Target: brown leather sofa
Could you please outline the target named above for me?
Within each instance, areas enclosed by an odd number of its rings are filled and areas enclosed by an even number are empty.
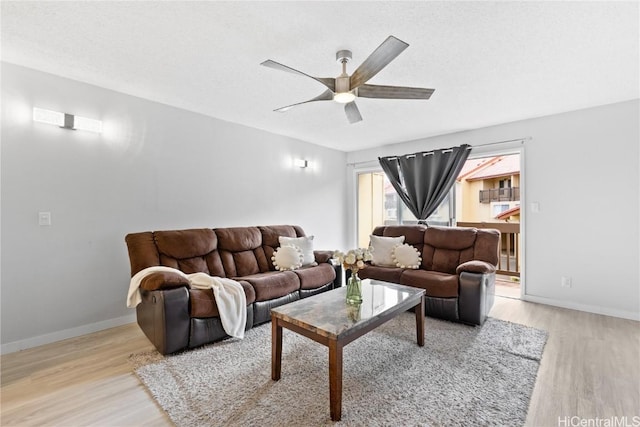
[[[239,281],[245,291],[247,303],[247,329],[270,320],[270,309],[303,298],[340,286],[341,273],[340,266],[334,266],[330,260],[334,251],[314,251],[316,265],[304,267],[293,271],[276,271],[271,259],[274,252],[279,246],[279,236],[296,237],[306,236],[299,226],[280,225],[274,226],[246,227],[145,232],[128,234],[125,239],[128,248],[132,276],[150,266],[164,266],[176,268],[187,274],[201,272],[214,276],[230,278]],[[143,279],[140,286],[143,301],[136,307],[138,324],[160,353],[166,354],[220,340],[227,336],[222,327],[213,293],[209,290],[190,289],[188,282],[178,274],[155,272]]]
[[[383,226],[375,228],[371,234],[378,236],[392,237],[405,236],[405,242],[416,248],[421,255],[422,261],[419,269],[409,269],[369,265],[358,273],[361,278],[371,278],[426,289],[426,302],[425,315],[471,324],[482,325],[494,303],[495,287],[495,274],[498,258],[499,231],[491,229],[444,227],[427,227],[423,225],[405,225],[403,226]]]

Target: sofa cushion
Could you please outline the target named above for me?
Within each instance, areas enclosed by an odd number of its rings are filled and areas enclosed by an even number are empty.
[[[188,274],[191,273],[202,272],[216,276],[225,277],[224,270],[217,249],[218,240],[214,231],[210,229],[190,229],[186,230],[158,231],[153,233],[156,246],[158,250],[160,265],[166,266],[178,269]]]
[[[232,253],[231,254],[235,267],[236,275],[240,277],[260,272],[260,267],[258,262],[258,258],[254,252],[250,250],[245,251]]]
[[[419,288],[425,289],[427,296],[445,298],[458,296],[458,276],[435,271],[415,270],[407,270],[402,271],[400,279],[400,284],[411,286]]]
[[[371,235],[370,240],[372,251],[372,265],[394,267],[395,264],[392,258],[392,252],[394,247],[403,243],[405,238],[404,236],[392,237],[387,237]]]
[[[190,229],[188,230],[160,231],[154,232],[154,236],[158,250],[162,254],[175,259],[186,259],[205,255],[216,249],[218,241],[216,234],[212,229]]]
[[[256,301],[265,301],[284,296],[296,291],[300,288],[300,282],[297,275],[291,271],[285,271],[283,272],[272,272],[262,273],[236,278],[236,280],[244,280],[250,283],[255,291],[256,297]]]
[[[296,270],[294,272],[298,277],[300,281],[300,288],[306,290],[319,288],[334,281],[336,277],[336,272],[332,265],[327,263],[326,263],[315,266],[304,267]]]
[[[477,229],[473,228],[455,227],[428,227],[424,234],[424,243],[437,248],[456,250],[462,250],[471,247],[475,244]]]
[[[220,228],[215,230],[218,240],[218,247],[223,267],[227,277],[239,277],[262,272],[269,271],[269,264],[262,248],[262,235],[260,231],[257,227],[236,227],[234,228]]]
[[[280,236],[279,241],[281,246],[295,246],[302,252],[303,256],[302,265],[305,266],[311,265],[315,265],[315,259],[313,247],[313,240],[314,236],[293,237]]]
[[[473,259],[475,241],[477,229],[473,228],[441,227],[430,227],[425,231],[424,238],[424,246],[422,254],[423,261],[422,268],[426,270],[431,270],[451,274],[455,274],[456,268],[460,263]]]
[[[364,279],[368,278],[378,280],[394,283],[400,283],[400,279],[402,272],[405,270],[401,268],[389,267],[383,267],[368,265],[363,269],[358,272],[359,277]]]
[[[261,246],[262,242],[262,236],[259,229],[256,227],[234,227],[230,228],[221,228],[215,229],[216,234],[218,237],[218,249],[233,252],[240,252],[254,249]]]

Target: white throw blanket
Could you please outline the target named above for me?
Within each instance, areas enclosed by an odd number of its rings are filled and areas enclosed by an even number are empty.
[[[240,338],[244,338],[244,330],[246,323],[246,296],[242,287],[238,282],[230,279],[210,276],[204,273],[194,273],[188,275],[179,270],[173,268],[161,266],[153,266],[142,270],[134,275],[131,279],[127,299],[127,307],[132,308],[136,307],[141,301],[141,296],[139,288],[142,280],[147,276],[155,272],[170,272],[180,275],[190,282],[191,287],[198,289],[212,289],[218,309],[222,326],[226,333],[230,336]]]
[[[199,289],[212,289],[218,309],[222,326],[226,333],[230,336],[240,338],[244,338],[244,331],[246,323],[246,296],[241,284],[231,279],[211,276],[204,273],[194,273],[188,275],[192,287]]]

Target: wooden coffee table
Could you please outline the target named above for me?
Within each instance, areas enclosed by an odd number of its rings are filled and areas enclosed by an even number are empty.
[[[346,286],[337,289],[271,309],[272,331],[272,379],[276,381],[281,377],[282,343],[282,327],[286,328],[309,338],[329,348],[329,368],[330,414],[333,421],[341,420],[342,395],[343,347],[401,313],[415,307],[417,342],[419,346],[424,346],[424,299],[425,291],[421,289],[374,280],[364,279],[362,285],[363,302],[358,306],[346,305]]]

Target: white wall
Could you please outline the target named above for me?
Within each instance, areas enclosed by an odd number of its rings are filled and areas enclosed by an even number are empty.
[[[380,156],[397,155],[464,144],[475,145],[526,137],[532,137],[525,144],[524,192],[525,250],[525,281],[528,300],[609,315],[640,320],[639,230],[640,160],[640,102],[635,100],[605,106],[391,145],[379,148],[349,153],[347,162],[352,163],[371,161]],[[355,236],[354,206],[350,206],[349,236]],[[561,288],[561,276],[573,277],[572,288]],[[531,213],[531,202],[539,202],[540,213]],[[354,187],[349,184],[350,199]],[[353,176],[350,168],[348,180]]]
[[[346,181],[343,172],[346,159],[345,153],[227,122],[9,64],[2,63],[1,238],[1,317],[2,353],[85,333],[134,320],[133,311],[124,306],[130,270],[124,237],[129,232],[196,227],[218,227],[278,224],[300,224],[308,234],[314,234],[316,249],[344,248]],[[32,122],[32,110],[35,106],[104,120],[104,132],[99,135]],[[39,211],[51,211],[52,227],[38,226]],[[310,167],[304,170],[293,166],[293,158],[309,159]]]

